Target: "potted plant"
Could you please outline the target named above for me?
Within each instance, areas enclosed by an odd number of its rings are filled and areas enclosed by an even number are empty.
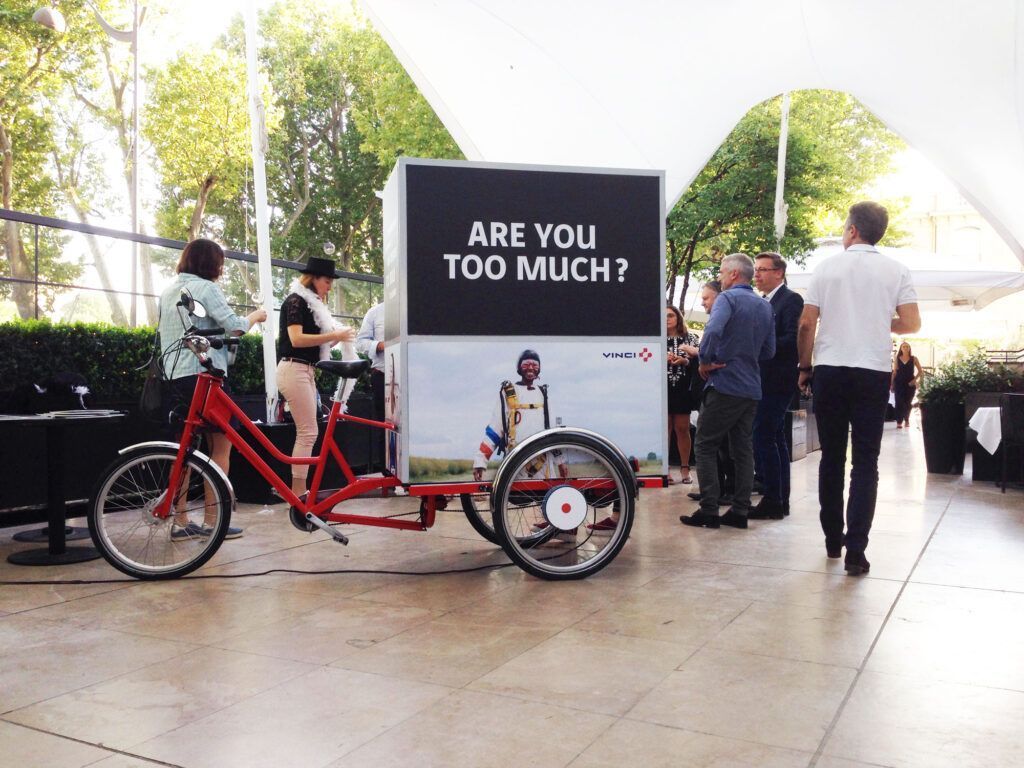
[[[945,363],[925,378],[918,392],[927,469],[929,473],[950,474],[962,474],[965,456],[965,398],[968,393],[1002,391],[1006,374],[990,367],[983,352],[979,350]]]

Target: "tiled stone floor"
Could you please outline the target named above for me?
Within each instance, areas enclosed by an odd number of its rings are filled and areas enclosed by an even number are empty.
[[[683,528],[676,516],[693,508],[682,485],[642,494],[632,539],[611,568],[583,582],[542,583],[511,567],[453,575],[277,574],[240,579],[82,585],[0,586],[0,763],[5,766],[204,767],[570,766],[574,768],[726,766],[856,768],[867,766],[1024,766],[1024,493],[925,472],[919,431],[888,428],[883,443],[879,504],[869,551],[870,577],[845,578],[840,561],[826,560],[815,498],[817,455],[794,464],[793,514],[786,521],[753,523],[748,531]],[[506,562],[501,552],[479,539],[459,512],[446,512],[427,534],[355,528],[349,548],[292,529],[282,508],[241,507],[246,536],[226,544],[201,574],[250,573],[274,568],[432,571]],[[102,561],[59,568],[17,568],[4,560],[18,545],[0,530],[0,580],[118,578]],[[411,501],[355,502],[377,511],[402,511]]]

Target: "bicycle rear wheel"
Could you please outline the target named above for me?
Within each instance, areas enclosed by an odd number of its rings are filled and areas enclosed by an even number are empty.
[[[548,580],[580,579],[597,572],[609,564],[624,546],[632,525],[635,503],[635,481],[628,465],[618,452],[600,436],[580,430],[551,430],[525,442],[510,455],[499,472],[494,489],[494,527],[508,556],[524,570],[533,575]],[[548,539],[543,546],[524,547],[519,541],[523,533],[535,527],[538,519],[548,522]]]
[[[187,455],[183,476],[177,488],[169,490],[169,480],[177,451],[170,447],[148,446],[128,452],[115,461],[104,473],[96,488],[88,516],[89,529],[95,546],[109,563],[120,571],[136,578],[150,580],[180,577],[200,567],[214,555],[225,537],[230,519],[232,500],[231,492],[220,471],[205,457],[194,454]],[[154,516],[153,511],[169,492],[173,495],[172,513],[165,518]]]

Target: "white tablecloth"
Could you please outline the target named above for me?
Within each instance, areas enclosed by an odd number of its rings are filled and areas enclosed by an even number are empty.
[[[980,407],[970,419],[969,426],[978,433],[977,442],[991,454],[994,454],[998,448],[1001,441],[1001,416],[999,407]]]

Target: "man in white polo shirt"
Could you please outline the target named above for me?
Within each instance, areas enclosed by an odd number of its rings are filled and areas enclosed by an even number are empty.
[[[860,202],[851,207],[843,232],[844,252],[824,260],[812,275],[798,331],[800,387],[807,391],[813,382],[813,407],[820,439],[819,492],[820,516],[828,558],[839,558],[846,547],[845,569],[851,577],[869,572],[870,564],[864,556],[875,509],[878,481],[877,467],[891,375],[892,334],[909,334],[918,331],[921,324],[916,295],[907,266],[879,253],[875,247],[886,231],[889,218],[885,207],[873,202]],[[852,465],[844,534],[844,492],[848,435],[852,433]]]

